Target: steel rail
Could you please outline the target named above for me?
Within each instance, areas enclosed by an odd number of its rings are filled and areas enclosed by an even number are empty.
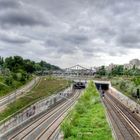
[[[106,98],[110,103],[117,111],[124,119],[127,123],[137,135],[140,139],[140,129],[136,126],[137,125],[133,123],[130,119],[122,110],[122,109],[119,108],[113,101],[108,98],[110,97],[106,97]]]
[[[40,117],[33,122],[29,125],[24,128],[16,134],[8,139],[8,140],[12,140],[18,136],[19,135],[23,133],[28,129],[34,125],[36,123],[41,120],[41,122],[37,125],[36,125],[27,132],[26,135],[25,135],[19,138],[22,139],[23,139],[38,127],[50,118],[55,114],[60,111],[60,109],[69,103],[71,101],[66,101],[68,102],[64,102],[62,105],[56,106],[56,107],[51,109],[51,110]],[[75,96],[69,99],[73,100],[71,99],[75,98]]]
[[[65,118],[68,114],[65,115],[65,112],[66,114],[68,110],[75,104],[76,100],[73,100],[70,106],[67,108],[62,112],[61,111],[61,115],[60,113],[58,117],[54,119],[52,123],[48,125],[46,129],[45,128],[43,132],[42,130],[42,134],[41,132],[40,135],[34,140],[41,140],[43,139],[41,138],[45,135],[45,138],[46,140],[50,140],[49,139],[55,131],[61,124],[64,119],[64,116]],[[52,130],[50,134],[49,132],[49,136],[48,133],[46,136],[45,133],[46,134],[50,128],[51,127],[54,125],[55,125],[56,122],[59,121],[60,118],[60,122],[59,123],[53,131]],[[76,97],[77,99],[80,95],[80,94]]]

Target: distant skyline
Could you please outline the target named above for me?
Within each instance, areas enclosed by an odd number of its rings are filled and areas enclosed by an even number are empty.
[[[140,61],[140,59],[136,58],[130,59],[128,62],[125,63],[114,63],[114,62],[111,62],[107,64],[101,64],[101,65],[83,65],[81,64],[81,65],[77,63],[76,63],[74,65],[69,65],[65,67],[61,67],[62,66],[56,65],[56,66],[59,66],[60,68],[68,68],[79,65],[86,68],[94,68],[94,67],[100,67],[100,66],[109,66],[109,65],[114,64],[114,65],[119,65],[120,64],[121,65],[122,64],[122,65],[125,65],[125,64],[130,64],[130,61],[132,61],[132,60],[137,59]],[[31,59],[30,58],[25,58],[25,59],[29,59],[36,62],[40,62],[41,60],[35,60],[31,58]],[[7,57],[14,57],[14,55],[13,56],[7,56]],[[51,63],[46,61],[47,63]],[[3,57],[5,59],[6,57]],[[53,66],[54,64],[52,63]],[[20,56],[19,54],[18,56]],[[0,56],[1,57],[1,56]],[[22,57],[22,56],[21,57]],[[44,61],[45,61],[45,60]]]
[[[140,1],[138,0],[68,0],[4,0],[0,0],[0,56],[5,57],[16,55],[20,55],[24,58],[28,58],[32,60],[38,61],[43,60],[47,62],[52,64],[57,65],[63,68],[79,64],[83,66],[90,67],[104,65],[109,65],[110,63],[119,64],[123,64],[127,63],[132,59],[140,59],[140,13]]]

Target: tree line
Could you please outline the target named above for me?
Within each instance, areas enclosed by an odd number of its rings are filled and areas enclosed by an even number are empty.
[[[35,71],[48,70],[59,70],[60,68],[58,66],[52,65],[51,64],[44,61],[36,62],[29,59],[24,59],[20,56],[11,56],[4,59],[3,57],[0,57],[0,66],[3,68],[7,68],[11,71],[13,72],[17,72],[21,70],[23,70],[27,72],[28,73],[34,73]]]
[[[24,59],[20,56],[11,56],[6,58],[0,57],[0,72],[1,77],[4,77],[4,83],[8,85],[12,85],[12,83],[14,80],[17,81],[24,83],[29,79],[31,75],[35,73],[37,71],[42,71],[42,72],[46,70],[57,70],[61,69],[57,66],[51,64],[44,61],[36,62],[29,59]]]
[[[123,76],[121,75],[130,76],[139,76],[140,74],[140,68],[139,70],[136,66],[135,68],[135,64],[131,69],[124,68],[124,65],[116,65],[115,67],[110,70],[108,70],[104,67],[106,66],[100,66],[102,67],[98,70],[97,70],[96,74],[100,76]]]

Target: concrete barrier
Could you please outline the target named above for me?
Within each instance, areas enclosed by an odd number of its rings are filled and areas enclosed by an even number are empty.
[[[124,95],[124,94],[120,92],[116,89],[114,87],[110,87],[111,94],[116,98],[119,100],[127,107],[132,111],[138,111],[139,112],[138,114],[140,117],[140,105],[128,97]]]

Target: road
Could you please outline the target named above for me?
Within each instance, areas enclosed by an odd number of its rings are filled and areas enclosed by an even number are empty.
[[[18,89],[14,91],[10,94],[1,98],[0,99],[0,111],[1,111],[10,103],[14,101],[18,98],[19,98],[24,95],[24,94],[28,92],[40,81],[40,77],[37,77],[35,78],[31,81],[25,85]]]

